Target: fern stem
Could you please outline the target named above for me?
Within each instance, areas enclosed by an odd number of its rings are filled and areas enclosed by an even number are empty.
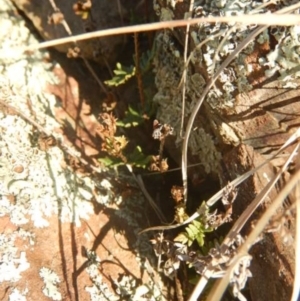
[[[145,101],[143,89],[143,85],[142,78],[140,70],[139,59],[140,59],[139,54],[139,46],[138,37],[138,33],[135,32],[134,35],[135,56],[135,62],[136,72],[135,72],[137,80],[139,95],[142,107],[144,108]]]

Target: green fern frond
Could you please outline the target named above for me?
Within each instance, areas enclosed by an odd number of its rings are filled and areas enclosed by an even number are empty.
[[[213,230],[212,228],[205,226],[205,224],[198,220],[195,220],[189,224],[185,229],[185,232],[181,232],[174,240],[179,242],[183,244],[188,244],[186,245],[191,246],[194,241],[197,241],[198,245],[201,247],[204,245],[205,241],[205,233],[210,232]]]
[[[125,83],[127,81],[132,77],[135,76],[136,68],[133,66],[128,67],[124,66],[123,67],[121,63],[117,63],[116,65],[116,69],[113,71],[115,75],[111,80],[108,80],[104,82],[104,83],[109,86],[118,86]]]

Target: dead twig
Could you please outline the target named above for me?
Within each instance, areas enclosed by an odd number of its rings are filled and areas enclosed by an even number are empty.
[[[203,22],[212,23],[220,22],[229,23],[255,24],[259,25],[278,26],[290,26],[299,24],[300,20],[300,16],[292,14],[279,15],[275,14],[257,14],[255,15],[225,16],[221,17],[215,17],[199,18],[184,20],[167,21],[150,23],[150,24],[135,25],[131,26],[108,29],[94,32],[86,33],[45,42],[16,49],[18,53],[30,52],[35,50],[48,48],[68,43],[102,37],[138,32],[142,32],[158,30],[165,28],[185,27],[184,26],[196,24]],[[0,57],[4,57],[13,55],[17,55],[15,51],[11,51],[10,53],[1,53]],[[287,8],[291,11],[300,7],[298,3]]]
[[[140,61],[139,48],[138,33],[134,33],[134,37],[135,55],[135,64],[136,72],[135,72],[137,80],[139,94],[140,98],[140,101],[141,103],[143,109],[145,105],[145,103],[144,91],[143,86],[142,77],[140,67]]]

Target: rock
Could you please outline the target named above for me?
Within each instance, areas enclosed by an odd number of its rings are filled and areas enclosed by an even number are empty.
[[[116,177],[105,172],[101,173],[78,172],[76,166],[70,166],[72,162],[68,154],[77,154],[80,158],[94,154],[99,148],[94,138],[95,128],[99,124],[90,107],[92,101],[99,104],[100,92],[90,78],[81,69],[78,61],[60,60],[61,55],[56,53],[55,60],[50,60],[48,50],[36,51],[30,55],[24,54],[17,57],[3,59],[4,55],[26,43],[37,43],[36,37],[32,35],[21,15],[16,12],[11,2],[7,0],[0,0],[1,10],[0,27],[2,31],[1,40],[2,49],[0,83],[0,150],[1,154],[0,175],[0,231],[0,291],[3,300],[105,300],[119,300],[120,296],[116,291],[116,286],[130,280],[138,286],[142,283],[153,283],[140,263],[145,260],[150,261],[153,252],[147,236],[137,234],[147,225],[143,222],[148,220],[145,200],[129,176],[123,182],[121,173]],[[45,130],[53,135],[42,135]],[[134,298],[135,289],[133,291],[130,298]],[[77,167],[84,169],[77,161]],[[12,107],[21,112],[17,114]],[[138,218],[144,223],[139,224]],[[91,93],[95,98],[91,99]]]
[[[300,116],[294,113],[300,111],[300,104],[297,97],[300,84],[299,73],[297,67],[300,62],[299,55],[294,54],[300,49],[299,35],[296,26],[286,29],[276,27],[266,30],[256,37],[254,41],[242,50],[223,71],[208,93],[195,121],[189,142],[189,163],[202,163],[202,176],[208,173],[219,174],[222,155],[238,144],[242,143],[250,145],[262,154],[271,154],[276,152],[279,148],[296,129],[300,121]],[[185,123],[187,121],[209,80],[222,63],[253,30],[250,26],[241,25],[235,28],[227,24],[214,24],[201,23],[190,27],[190,39],[188,55],[190,60],[187,72],[185,108]],[[157,119],[162,123],[170,124],[174,128],[176,135],[176,141],[168,147],[173,154],[176,147],[181,153],[181,121],[182,95],[180,85],[184,64],[183,60],[184,34],[185,30],[176,29],[159,32],[156,37],[157,51],[154,61],[155,65],[157,92],[153,99],[158,105]],[[248,13],[249,6],[236,6],[232,0],[220,3],[216,1],[203,1],[196,5],[193,11],[194,17],[217,16],[222,15]],[[175,2],[161,1],[155,7],[158,14],[162,20],[183,18],[188,8],[187,1],[179,1]],[[259,1],[248,1],[254,7],[262,3]],[[174,158],[179,162],[177,153]],[[207,38],[206,44],[200,44]],[[266,14],[269,8],[265,8]],[[227,38],[226,32],[230,33]]]
[[[73,6],[77,1],[71,0],[66,0],[64,1],[57,1],[56,5],[63,15],[65,20],[71,31],[72,35],[76,35],[98,30],[122,26],[122,19],[121,14],[126,13],[123,7],[118,8],[116,1],[92,1],[92,6],[87,18],[83,20],[80,15],[76,15]],[[51,40],[69,36],[62,23],[54,24],[48,20],[55,11],[51,5],[51,1],[45,0],[12,0],[15,5],[31,20],[34,26],[42,37],[46,40]],[[115,59],[122,49],[124,41],[124,37],[120,36],[115,36],[111,37],[105,37],[100,39],[86,40],[78,43],[81,53],[83,57],[97,61],[101,64],[110,63],[114,63]],[[56,49],[62,52],[68,52],[70,48],[74,48],[72,43],[57,46]]]
[[[265,30],[243,49],[221,73],[214,85],[208,92],[195,120],[189,141],[188,158],[189,164],[200,162],[202,166],[198,170],[199,177],[203,178],[209,174],[220,178],[223,187],[228,181],[256,167],[277,151],[297,129],[300,121],[299,113],[300,109],[299,95],[300,79],[299,68],[300,58],[298,53],[300,46],[298,27],[294,26],[286,28],[275,26]],[[184,120],[186,124],[206,86],[225,60],[255,28],[250,26],[217,23],[211,24],[203,22],[190,27],[188,51],[189,63],[187,73]],[[182,96],[180,85],[185,64],[183,59],[185,28],[160,31],[156,37],[157,52],[154,60],[157,90],[154,100],[158,105],[157,119],[162,123],[171,124],[176,134],[175,141],[170,141],[165,145],[180,165],[182,141],[180,135],[181,130]],[[294,250],[283,244],[283,237],[276,233],[265,234],[265,238],[252,249],[253,263],[251,267],[253,277],[249,283],[252,300],[289,300],[293,284]],[[243,5],[236,5],[236,1],[207,1],[197,1],[193,10],[193,17],[201,17],[248,14],[253,9],[261,5],[260,1],[251,0],[243,1]],[[238,196],[233,208],[234,220],[241,214],[272,177],[276,166],[269,164],[263,168],[239,187]],[[155,9],[161,20],[182,19],[188,11],[188,1],[156,1]],[[268,206],[277,192],[274,188],[264,206]],[[265,207],[261,207],[254,217],[259,217]],[[268,13],[272,8],[266,6],[261,12]],[[276,10],[282,8],[282,4],[276,6]],[[230,175],[224,180],[224,172]],[[286,154],[290,153],[290,149],[286,149]],[[274,160],[273,164],[282,163]]]

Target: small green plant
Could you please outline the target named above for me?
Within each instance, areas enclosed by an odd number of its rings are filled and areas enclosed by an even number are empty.
[[[151,50],[148,50],[142,53],[140,60],[140,66],[142,75],[143,74],[148,71],[151,70],[152,66],[152,64],[156,49],[155,44],[154,44]]]
[[[104,82],[106,85],[111,86],[118,86],[125,83],[127,81],[132,77],[135,76],[136,68],[133,66],[128,67],[124,66],[122,66],[122,64],[118,62],[116,65],[116,69],[113,71],[115,75],[111,80],[108,80]]]
[[[143,153],[141,148],[140,146],[136,146],[136,148],[128,155],[123,155],[123,157],[117,156],[107,156],[103,158],[101,158],[97,159],[107,167],[112,168],[120,166],[124,166],[125,164],[129,164],[136,167],[141,168],[147,168],[151,161],[152,157],[153,156],[147,156]]]
[[[125,112],[125,116],[122,121],[117,121],[117,126],[128,128],[131,127],[135,127],[143,123],[145,120],[144,116],[142,116],[139,112],[135,110],[129,105],[128,109],[129,110]]]
[[[212,227],[208,224],[209,216],[210,218],[209,207],[205,204],[207,203],[203,202],[198,210],[199,213],[201,213],[198,219],[193,221],[185,228],[185,232],[182,232],[173,240],[187,245],[190,247],[193,243],[195,241],[197,241],[198,245],[202,248],[205,242],[204,237],[205,239],[205,233],[211,232],[213,231],[213,227]]]
[[[97,133],[100,137],[102,141],[101,145],[101,149],[107,156],[97,159],[107,167],[115,167],[128,164],[141,168],[146,168],[150,163],[153,157],[151,156],[144,155],[140,146],[136,146],[130,153],[125,150],[129,142],[125,136],[117,136],[117,120],[112,113],[101,113],[99,116],[99,120],[100,124],[97,129]]]
[[[210,232],[214,229],[208,227],[200,221],[195,220],[189,224],[185,229],[185,232],[181,232],[174,240],[175,241],[181,242],[182,244],[186,244],[190,247],[196,239],[196,241],[201,248],[204,244],[205,233]]]

